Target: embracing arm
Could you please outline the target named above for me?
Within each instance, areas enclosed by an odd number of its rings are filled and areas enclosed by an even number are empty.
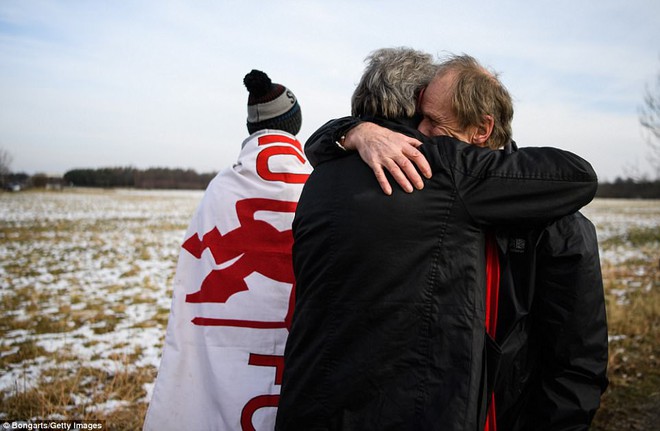
[[[342,136],[344,136],[352,128],[360,124],[360,120],[355,117],[341,117],[343,118],[328,121],[311,135],[306,142],[304,150],[308,160],[313,167],[330,160],[345,156],[349,153],[337,144]]]
[[[481,148],[456,141],[449,137],[436,137],[441,155],[418,151],[420,142],[416,139],[370,122],[363,122],[352,116],[328,122],[307,141],[305,151],[313,165],[346,155],[348,151],[357,149],[362,159],[372,168],[383,191],[389,195],[392,190],[385,172],[386,169],[405,191],[413,192],[413,185],[420,190],[424,185],[416,166],[425,178],[431,178],[431,169],[426,157],[440,157],[433,164],[451,164],[459,193],[471,215],[478,223],[488,225],[537,224],[546,222],[574,212],[592,200],[597,188],[597,176],[589,163],[575,154],[553,148],[525,148],[512,153]],[[344,150],[336,144],[344,136]],[[452,143],[447,148],[443,145],[448,142]]]
[[[446,145],[441,143],[436,147],[447,152],[436,157],[446,158],[448,163],[453,164],[451,168],[458,194],[468,212],[477,223],[483,225],[543,224],[574,212],[590,202],[593,198],[598,186],[596,173],[587,161],[570,152],[554,148],[523,148],[511,154],[481,148],[466,144]]]
[[[384,193],[391,194],[392,188],[384,171],[388,171],[405,192],[412,192],[413,188],[422,189],[424,184],[420,174],[427,178],[431,178],[431,169],[425,157],[415,148],[422,144],[416,139],[390,130],[370,122],[364,122],[354,117],[344,117],[327,123],[314,133],[306,142],[305,151],[309,161],[314,166],[329,160],[347,155],[352,151],[357,150],[362,158],[372,169]],[[338,144],[343,136],[343,150]]]

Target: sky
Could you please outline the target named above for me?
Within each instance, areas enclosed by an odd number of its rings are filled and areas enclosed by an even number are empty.
[[[189,168],[201,172],[215,172],[234,163],[247,132],[247,94],[242,78],[252,69],[260,69],[295,93],[303,111],[303,125],[298,137],[303,142],[326,121],[350,114],[350,97],[365,67],[364,58],[375,49],[406,46],[442,57],[450,53],[471,55],[498,74],[514,98],[514,138],[519,146],[553,146],[572,151],[591,162],[602,181],[652,172],[647,139],[637,117],[646,90],[660,72],[660,2],[656,0],[449,1],[387,0],[212,1],[124,0],[0,0],[0,148],[12,155],[11,171],[60,175],[71,169],[129,166],[145,169],[151,167]]]

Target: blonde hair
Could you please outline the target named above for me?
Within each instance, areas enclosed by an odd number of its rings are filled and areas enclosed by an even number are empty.
[[[481,124],[485,115],[491,115],[494,121],[493,131],[486,144],[490,149],[498,149],[503,147],[512,140],[513,102],[508,91],[498,78],[497,74],[489,71],[470,55],[451,55],[439,65],[437,76],[442,76],[448,73],[455,73],[451,89],[452,108],[461,128],[465,129],[470,126],[477,126]]]

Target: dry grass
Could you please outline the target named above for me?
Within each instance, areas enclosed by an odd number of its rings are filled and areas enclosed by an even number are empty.
[[[125,358],[124,365],[116,370],[102,370],[88,367],[83,364],[76,364],[70,368],[53,368],[41,375],[36,387],[31,388],[23,387],[18,382],[12,394],[0,398],[2,409],[7,418],[36,419],[52,418],[67,419],[104,420],[110,430],[140,430],[146,409],[144,385],[155,378],[155,370],[150,367],[139,368],[134,370],[129,366],[130,358]],[[117,407],[109,410],[97,408],[105,403],[111,399]]]
[[[157,206],[138,207],[152,197],[88,192],[89,197],[95,200],[91,208],[104,207],[106,199],[125,200],[132,212],[126,218],[120,213],[113,217],[114,206],[104,210],[102,222],[92,217],[73,221],[67,220],[0,221],[0,254],[11,257],[0,261],[0,377],[13,373],[12,387],[0,391],[0,419],[52,419],[105,420],[109,430],[140,430],[146,409],[146,387],[154,381],[157,368],[144,362],[148,348],[159,350],[168,316],[169,288],[180,238],[201,193],[185,201],[177,195],[145,204]],[[592,428],[596,431],[657,429],[660,416],[660,226],[634,226],[624,233],[606,238],[600,245],[606,251],[634,251],[627,260],[614,264],[603,261],[609,328],[611,334],[609,369],[610,384]],[[149,331],[158,335],[140,345],[133,339]],[[617,202],[621,207],[612,211],[606,207],[602,210],[620,214],[630,205]],[[183,208],[189,208],[173,218],[171,208]],[[49,196],[39,194],[34,202],[40,202]],[[163,261],[172,262],[169,267],[161,267]],[[86,202],[79,196],[78,208]]]
[[[147,405],[147,388],[155,380],[157,359],[167,319],[171,280],[181,238],[201,194],[175,193],[137,194],[131,191],[79,191],[62,193],[38,193],[0,194],[0,384],[0,419],[31,420],[65,419],[88,420],[104,420],[110,430],[137,430],[141,428]]]
[[[655,430],[660,422],[660,265],[658,249],[660,242],[657,228],[646,230],[647,236],[638,228],[628,234],[628,241],[633,238],[636,247],[647,250],[649,258],[632,260],[619,265],[604,265],[603,270],[606,291],[608,322],[608,330],[612,338],[609,348],[609,361],[608,374],[611,384],[602,399],[602,405],[595,418],[592,429],[600,431],[611,430]]]

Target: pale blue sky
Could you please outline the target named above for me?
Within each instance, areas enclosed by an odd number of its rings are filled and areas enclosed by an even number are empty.
[[[245,126],[247,93],[241,79],[253,68],[265,71],[273,80],[289,87],[297,96],[303,109],[303,127],[299,137],[302,141],[327,120],[349,114],[350,96],[364,68],[363,60],[374,48],[407,46],[440,55],[447,52],[471,54],[499,73],[515,99],[514,137],[520,146],[555,146],[575,152],[592,162],[601,179],[612,179],[636,169],[650,173],[644,136],[636,115],[646,87],[660,70],[660,4],[657,0],[541,1],[347,1],[185,1],[0,0],[0,146],[13,154],[13,171],[60,173],[80,167],[133,166],[144,168],[156,166],[192,168],[201,172],[216,171],[233,163],[247,131]]]

